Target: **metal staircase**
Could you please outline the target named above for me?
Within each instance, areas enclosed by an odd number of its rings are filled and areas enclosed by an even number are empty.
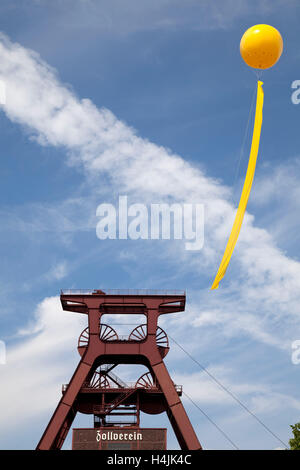
[[[128,386],[126,383],[115,374],[111,370],[117,366],[117,364],[106,364],[101,366],[100,367],[100,373],[101,373],[109,378],[120,388],[127,388]]]
[[[107,414],[114,410],[131,395],[136,392],[135,388],[131,389],[127,389],[125,393],[122,393],[112,401],[110,403],[102,405],[94,405],[94,413],[99,414]]]

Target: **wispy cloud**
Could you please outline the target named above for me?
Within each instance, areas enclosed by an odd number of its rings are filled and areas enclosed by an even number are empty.
[[[74,367],[79,357],[76,353],[77,338],[85,324],[83,316],[71,314],[67,315],[63,312],[58,297],[44,299],[37,307],[34,317],[28,327],[19,331],[19,339],[15,345],[8,345],[7,352],[7,364],[1,367],[1,383],[14,385],[2,387],[1,394],[2,405],[1,410],[1,423],[0,434],[4,433],[10,429],[17,429],[21,419],[24,423],[27,419],[36,419],[41,412],[45,417],[50,410],[49,405],[53,407],[60,397],[59,384],[65,381]],[[12,403],[23,409],[21,414],[13,412],[11,408]],[[2,441],[6,437],[2,435]]]
[[[218,292],[209,292],[209,286],[226,242],[236,210],[231,202],[231,190],[221,182],[207,175],[203,169],[189,163],[168,149],[158,146],[139,136],[136,131],[119,120],[107,109],[97,109],[90,100],[80,100],[69,87],[60,82],[55,71],[35,53],[9,41],[8,37],[2,36],[0,46],[0,77],[7,83],[7,102],[2,107],[8,118],[22,126],[28,135],[42,145],[61,147],[66,150],[66,163],[82,172],[90,192],[84,202],[80,198],[56,208],[48,207],[47,218],[42,207],[36,207],[37,217],[23,219],[17,211],[8,221],[25,232],[31,225],[31,231],[77,231],[76,212],[88,208],[87,215],[81,219],[81,230],[91,229],[98,197],[115,197],[119,194],[127,194],[137,202],[195,202],[205,204],[205,248],[196,255],[187,253],[182,246],[170,243],[159,259],[168,259],[180,273],[193,273],[191,284],[193,303],[183,317],[171,320],[173,335],[187,327],[192,331],[186,339],[193,351],[199,348],[199,330],[210,329],[210,335],[219,328],[226,337],[238,337],[242,334],[273,347],[284,350],[295,328],[299,328],[300,274],[300,263],[285,254],[277,245],[272,232],[256,225],[254,217],[247,213],[239,242],[225,280]],[[74,350],[74,341],[81,330],[81,316],[62,314],[58,299],[47,299],[38,306],[35,319],[30,326],[19,331],[22,341],[8,353],[8,365],[3,376],[6,384],[13,380],[15,389],[25,391],[17,399],[34,402],[33,408],[27,407],[24,419],[28,419],[34,413],[48,413],[57,400],[57,384],[65,380],[79,358],[73,356],[62,364],[60,354],[66,354],[66,346]],[[56,264],[44,275],[59,280],[68,273],[69,265]],[[155,256],[150,243],[149,248],[139,247],[134,252],[138,258],[139,249],[144,256]],[[4,403],[16,402],[17,396],[12,397],[8,387],[4,392]],[[4,424],[9,420],[12,413],[8,405],[3,414]],[[115,256],[127,261],[132,255],[126,250]],[[257,387],[255,391],[266,397],[270,393]],[[74,218],[65,215],[71,207]],[[21,357],[29,359],[26,364],[20,362]],[[16,384],[15,367],[20,374]],[[236,387],[237,392],[243,394],[243,389]],[[249,384],[247,394],[254,390]],[[47,384],[48,396],[43,392]],[[257,401],[254,405],[258,410],[260,405]],[[298,408],[298,401],[291,405]],[[216,402],[221,397],[216,393]],[[201,305],[201,313],[196,309]],[[33,377],[29,385],[28,377]],[[197,292],[198,285],[202,288]]]
[[[52,280],[52,279],[56,280],[60,280],[66,277],[68,271],[67,267],[67,263],[64,261],[57,263],[56,265],[52,267],[46,275],[47,279]]]
[[[280,410],[280,404],[284,403],[287,408],[291,407],[296,410],[300,410],[300,400],[294,397],[276,392],[264,383],[246,383],[236,382],[236,378],[234,379],[232,371],[225,368],[214,367],[210,369],[210,374],[217,377],[224,387],[241,400],[253,413],[262,414],[268,414]],[[238,414],[246,412],[227,392],[203,372],[191,373],[185,373],[175,372],[173,376],[177,384],[185,383],[184,389],[188,396],[201,405],[208,405],[221,406],[226,403],[226,406],[232,406],[237,409]]]
[[[19,331],[18,339],[8,345],[7,364],[0,369],[2,387],[1,396],[1,410],[0,441],[2,447],[8,436],[14,436],[13,443],[19,442],[21,447],[24,429],[29,421],[31,426],[33,445],[37,443],[61,395],[60,384],[67,383],[79,360],[76,349],[78,336],[86,326],[87,316],[63,311],[58,297],[50,297],[43,300],[37,307],[33,317],[27,328]],[[214,410],[213,414],[218,416],[218,423],[226,421],[226,427],[249,424],[260,433],[261,431],[256,422],[218,385],[203,371],[191,372],[179,370],[177,359],[173,357],[172,378],[176,384],[184,384],[184,392],[204,410]],[[300,409],[300,401],[287,393],[281,393],[260,381],[254,382],[238,379],[235,369],[222,365],[210,367],[210,373],[254,412],[261,416],[271,416],[283,409],[296,412]],[[121,367],[122,379],[126,381],[134,381],[145,372],[144,367],[134,367],[134,376],[129,366]],[[201,436],[206,437],[206,428],[211,425],[201,418]],[[199,426],[200,415],[191,413],[191,419],[195,426]],[[15,408],[22,409],[22,413],[15,413]],[[189,408],[190,403],[183,398]],[[121,374],[118,367],[117,374]]]
[[[194,29],[199,30],[212,30],[228,28],[237,21],[249,15],[269,15],[277,11],[281,8],[288,8],[295,5],[295,0],[254,0],[250,2],[246,0],[216,0],[212,2],[208,0],[187,0],[183,3],[179,0],[146,0],[142,2],[134,0],[123,1],[119,0],[67,0],[63,2],[59,0],[36,0],[35,8],[50,6],[52,11],[54,10],[59,21],[64,24],[64,29],[69,30],[94,29],[105,34],[124,35],[145,31],[162,30]]]
[[[205,244],[203,249],[196,257],[175,248],[178,262],[182,265],[188,266],[203,276],[202,265],[206,266],[206,274],[202,278],[208,288],[204,289],[206,302],[210,305],[206,312],[218,312],[220,302],[230,304],[234,297],[238,304],[250,309],[249,314],[256,316],[258,310],[264,312],[261,329],[257,321],[254,329],[253,322],[245,316],[239,325],[264,341],[269,341],[269,322],[288,317],[293,325],[299,321],[300,263],[286,256],[277,246],[271,233],[254,225],[254,216],[246,214],[238,245],[225,281],[218,292],[212,293],[208,291],[212,276],[222,253],[234,218],[235,210],[230,199],[230,190],[220,182],[209,176],[200,168],[192,165],[166,148],[160,147],[137,135],[136,131],[119,120],[107,109],[97,109],[89,99],[79,100],[69,87],[60,83],[55,71],[39,58],[36,53],[11,42],[3,35],[0,45],[0,74],[7,84],[7,102],[3,109],[9,118],[25,127],[30,136],[43,145],[59,146],[65,148],[68,164],[78,166],[84,173],[93,198],[97,197],[98,188],[104,184],[113,195],[128,194],[137,201],[147,203],[155,201],[196,202],[205,204]],[[173,256],[172,243],[169,254]],[[230,274],[234,273],[234,283]],[[215,316],[211,314],[212,321]]]

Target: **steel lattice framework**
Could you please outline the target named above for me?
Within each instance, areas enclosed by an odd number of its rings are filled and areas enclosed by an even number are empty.
[[[79,336],[78,349],[81,359],[69,383],[63,386],[61,398],[55,411],[38,444],[37,449],[41,450],[60,449],[63,444],[77,412],[94,415],[94,426],[100,428],[111,425],[108,418],[130,416],[135,418],[127,425],[138,428],[140,423],[140,411],[151,414],[166,412],[181,448],[187,450],[200,450],[201,446],[183,406],[181,401],[182,387],[174,385],[163,360],[170,349],[167,334],[157,323],[160,315],[184,311],[186,298],[184,291],[172,291],[168,292],[143,290],[139,291],[122,291],[82,290],[80,291],[61,291],[62,309],[88,315],[88,325]],[[100,322],[103,314],[144,314],[147,322],[134,328],[127,338],[121,338],[111,326]],[[148,371],[129,386],[112,371],[118,364],[138,364],[146,366]],[[114,421],[114,425],[124,423],[124,421]]]

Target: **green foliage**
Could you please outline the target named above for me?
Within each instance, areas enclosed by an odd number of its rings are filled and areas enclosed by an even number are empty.
[[[300,450],[300,422],[290,426],[292,429],[294,436],[295,437],[289,440],[290,449],[293,450]]]

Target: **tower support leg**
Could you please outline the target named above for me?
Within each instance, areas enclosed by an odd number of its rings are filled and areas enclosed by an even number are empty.
[[[202,448],[180,399],[176,390],[173,382],[163,361],[159,362],[161,363],[151,365],[152,371],[158,382],[167,402],[168,407],[167,414],[180,446],[182,450],[201,450]]]
[[[77,412],[76,408],[72,407],[69,411],[65,420],[56,438],[54,443],[53,448],[60,450],[64,443],[66,437],[72,424]]]
[[[62,445],[76,413],[74,406],[74,403],[81,387],[91,369],[92,365],[81,360],[78,365],[75,371],[66,391],[62,397],[36,449],[41,450],[60,449]]]

